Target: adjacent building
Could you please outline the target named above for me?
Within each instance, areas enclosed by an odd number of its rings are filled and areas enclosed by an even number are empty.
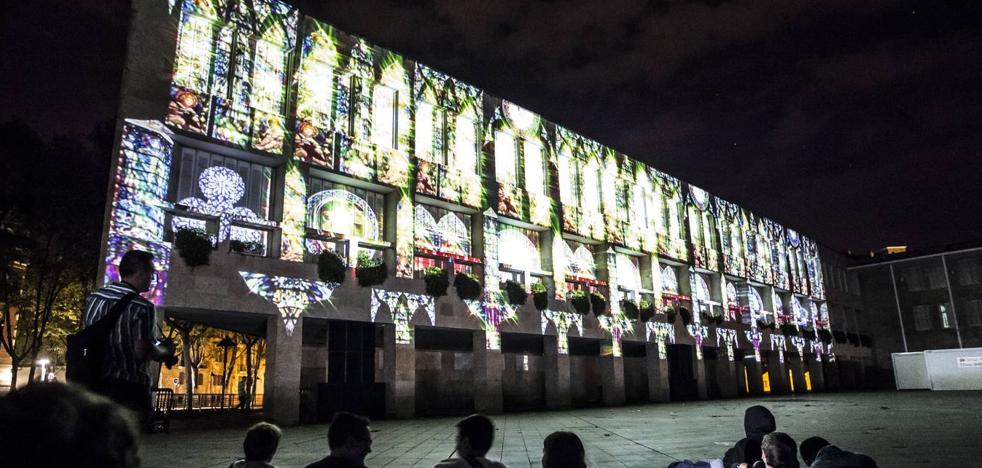
[[[275,0],[135,0],[106,222],[104,280],[116,278],[118,257],[135,247],[156,253],[157,280],[149,296],[166,316],[266,337],[265,412],[281,422],[315,419],[340,408],[391,416],[544,408],[807,391],[839,385],[832,324],[820,249],[810,238],[543,118],[529,110],[413,60],[346,33]],[[190,268],[173,235],[180,230],[199,232],[214,246],[206,264]],[[321,279],[330,251],[350,266],[343,281]],[[441,269],[453,286],[441,296],[422,278]],[[856,322],[859,305],[844,305],[842,323]],[[478,293],[457,280],[477,279]],[[521,295],[537,292],[521,306]]]

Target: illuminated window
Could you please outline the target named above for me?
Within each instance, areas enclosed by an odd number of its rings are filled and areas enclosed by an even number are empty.
[[[661,284],[663,291],[678,293],[678,283],[675,268],[669,265],[667,265],[662,268],[661,275]]]
[[[577,196],[574,191],[575,184],[574,179],[575,175],[573,166],[575,163],[567,152],[563,151],[558,156],[558,163],[557,168],[559,181],[560,197],[561,203],[568,206],[576,205]]]
[[[568,275],[593,279],[596,279],[596,268],[593,254],[588,246],[572,241],[568,240],[564,242],[567,272]]]
[[[251,101],[252,107],[277,114],[282,113],[285,76],[284,72],[286,55],[283,49],[278,46],[265,41],[256,41],[252,85],[254,87]]]
[[[495,132],[495,143],[494,147],[496,180],[501,183],[512,185],[517,185],[517,172],[518,164],[517,160],[518,156],[515,137],[509,132],[500,130]]]
[[[214,26],[208,19],[195,15],[185,13],[182,17],[178,41],[178,47],[175,59],[175,67],[174,84],[196,90],[207,92],[213,56],[212,43],[214,35]]]
[[[542,147],[530,141],[527,140],[523,142],[525,163],[525,178],[526,190],[532,193],[541,194],[545,194],[546,190],[544,162],[542,152]]]
[[[417,103],[417,107],[415,113],[415,151],[416,157],[428,161],[441,164],[444,162],[443,157],[434,145],[435,127],[434,117],[436,107],[427,102],[422,100]]]
[[[376,85],[373,91],[373,116],[372,139],[379,149],[395,149],[397,146],[396,138],[397,132],[396,126],[397,120],[397,111],[398,95],[396,90],[382,85]]]
[[[954,328],[953,318],[949,305],[946,303],[938,306],[938,310],[940,318],[942,328],[947,329]]]
[[[451,165],[457,170],[467,174],[476,174],[478,170],[477,127],[475,123],[475,117],[472,110],[468,109],[465,113],[458,114],[455,118],[454,145],[454,157]]]
[[[177,199],[195,198],[203,200],[214,198],[203,192],[201,177],[206,170],[213,167],[224,167],[234,172],[241,180],[243,192],[237,199],[237,193],[223,191],[218,195],[224,198],[215,202],[227,203],[229,208],[242,207],[250,210],[261,218],[268,219],[269,215],[270,192],[272,168],[192,148],[182,148],[181,153],[177,190]]]
[[[307,224],[308,228],[332,234],[368,240],[381,241],[383,235],[384,195],[382,194],[321,179],[312,176],[309,183],[308,212]]]
[[[582,185],[582,207],[587,211],[592,212],[596,212],[600,211],[600,204],[601,190],[599,172],[600,174],[600,168],[598,163],[595,159],[591,159],[584,167],[581,175]]]
[[[643,289],[640,271],[637,264],[638,258],[623,254],[617,254],[616,258],[617,278],[618,286],[627,290],[636,291]]]
[[[499,234],[499,262],[512,268],[524,271],[538,271],[542,268],[539,250],[539,235],[535,231],[509,226],[503,226]]]
[[[418,248],[451,254],[469,256],[471,252],[471,215],[453,212],[446,209],[428,205],[418,204],[415,210],[415,230],[416,244]]]

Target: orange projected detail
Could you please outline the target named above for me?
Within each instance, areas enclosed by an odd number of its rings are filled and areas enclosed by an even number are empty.
[[[766,371],[762,373],[762,381],[763,389],[764,393],[770,393],[771,389],[769,377],[769,373],[770,372]]]

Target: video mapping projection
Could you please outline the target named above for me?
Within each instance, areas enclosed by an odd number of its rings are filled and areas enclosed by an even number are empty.
[[[807,323],[829,327],[818,245],[811,239],[547,120],[516,103],[490,96],[479,88],[314,19],[277,0],[185,0],[171,4],[177,31],[170,93],[160,123],[126,121],[116,175],[106,254],[106,278],[115,277],[114,263],[127,248],[140,247],[156,253],[158,273],[151,298],[163,302],[171,249],[164,236],[176,228],[218,226],[209,233],[215,243],[237,240],[262,245],[258,256],[307,263],[332,243],[353,239],[383,253],[396,277],[413,278],[433,266],[474,274],[488,293],[469,307],[490,332],[515,313],[497,293],[505,274],[524,275],[526,285],[546,284],[551,298],[563,300],[569,291],[582,290],[605,295],[612,315],[599,326],[611,336],[618,353],[620,336],[634,329],[621,310],[621,297],[640,306],[647,298],[657,312],[675,311],[692,295],[712,307],[710,287],[720,287],[727,320],[763,307],[746,298],[749,282],[773,286],[806,301]],[[291,325],[308,305],[328,297],[330,292],[310,279],[243,275],[251,290],[278,304]],[[385,291],[376,299],[407,320],[423,302],[408,292]],[[565,310],[551,310],[542,317],[559,333],[583,324]],[[707,335],[697,313],[690,334],[702,341]],[[671,339],[667,329],[640,329],[639,333]],[[500,228],[489,236],[489,219]],[[313,294],[298,294],[305,287],[317,289]],[[172,134],[180,136],[176,155]]]

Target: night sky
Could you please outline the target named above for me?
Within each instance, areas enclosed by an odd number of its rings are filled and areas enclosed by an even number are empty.
[[[930,249],[953,243],[982,241],[982,29],[978,2],[847,0],[689,1],[588,0],[563,1],[433,0],[411,3],[379,0],[323,1],[293,0],[303,11],[380,45],[396,50],[537,112],[544,117],[800,231],[836,249],[860,251],[895,243]],[[0,34],[0,121],[20,117],[47,137],[63,134],[84,134],[115,116],[124,57],[129,6],[126,0],[6,1]]]

